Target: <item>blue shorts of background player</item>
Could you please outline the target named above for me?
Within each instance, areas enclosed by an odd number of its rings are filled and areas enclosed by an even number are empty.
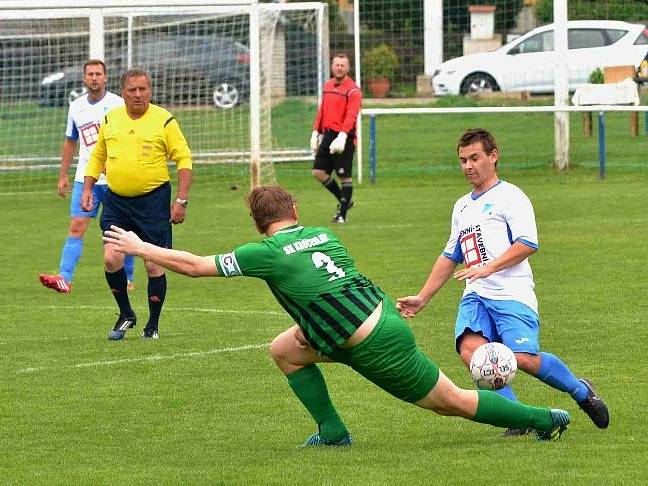
[[[469,366],[470,357],[477,347],[487,341],[503,343],[515,353],[519,368],[552,387],[569,394],[590,417],[599,428],[607,427],[609,419],[607,409],[596,393],[588,380],[578,379],[562,360],[553,354],[541,351],[539,344],[539,318],[537,313],[529,307],[519,301],[489,299],[472,292],[463,297],[459,306],[455,327],[455,336],[456,348],[465,364]],[[502,395],[513,400],[517,399],[510,385],[496,391]]]
[[[40,274],[39,279],[43,285],[58,292],[67,293],[71,292],[71,285],[75,269],[83,250],[83,239],[91,218],[96,218],[99,207],[105,196],[107,189],[107,185],[97,185],[93,186],[94,205],[91,211],[84,211],[81,207],[81,197],[83,190],[83,183],[74,181],[70,204],[70,213],[71,219],[68,236],[62,249],[60,265],[58,274]],[[134,260],[133,256],[127,256],[125,260],[124,265],[129,283],[129,289],[134,289]]]
[[[71,195],[70,208],[70,215],[72,218],[77,217],[86,217],[95,218],[98,213],[99,206],[103,200],[107,190],[107,184],[95,184],[93,187],[93,207],[91,211],[84,211],[81,207],[81,197],[83,190],[83,183],[75,181]]]

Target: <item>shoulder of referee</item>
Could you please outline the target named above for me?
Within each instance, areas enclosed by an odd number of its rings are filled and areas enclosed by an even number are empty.
[[[105,113],[102,125],[108,124],[110,120],[114,120],[120,117],[127,116],[126,108],[122,105],[123,106],[118,106],[110,109]]]

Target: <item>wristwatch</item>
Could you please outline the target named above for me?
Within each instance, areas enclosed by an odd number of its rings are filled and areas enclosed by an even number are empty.
[[[176,198],[175,202],[186,208],[188,204],[188,199],[184,199]]]

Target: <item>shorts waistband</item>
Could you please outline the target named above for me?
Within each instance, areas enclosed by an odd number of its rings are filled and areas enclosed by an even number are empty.
[[[146,193],[136,196],[123,196],[113,191],[109,188],[110,192],[115,195],[121,198],[130,199],[136,199],[148,197],[162,191],[166,190],[170,188],[170,181],[166,181],[152,190]]]

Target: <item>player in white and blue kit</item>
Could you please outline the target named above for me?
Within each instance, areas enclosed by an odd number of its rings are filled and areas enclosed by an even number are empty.
[[[106,67],[102,60],[90,59],[83,66],[83,82],[88,92],[72,102],[69,107],[65,140],[63,144],[60,171],[57,190],[59,196],[64,198],[70,189],[68,174],[76,148],[79,143],[79,158],[72,190],[70,209],[71,219],[68,236],[63,247],[58,274],[40,274],[39,279],[43,285],[60,293],[69,293],[74,272],[83,249],[83,238],[91,219],[96,217],[99,204],[102,200],[107,188],[103,173],[94,188],[94,206],[91,211],[84,211],[81,207],[81,197],[86,166],[98,137],[99,127],[106,113],[112,109],[124,105],[122,98],[106,90],[107,76]],[[132,288],[134,265],[132,256],[124,261],[128,279]]]
[[[609,421],[608,410],[587,379],[578,379],[557,356],[540,350],[538,305],[534,290],[533,274],[527,258],[538,250],[538,239],[534,211],[529,198],[517,187],[498,178],[496,168],[499,154],[495,140],[488,131],[480,129],[467,130],[459,140],[457,150],[464,175],[473,187],[472,191],[458,199],[453,208],[450,237],[442,254],[438,258],[424,286],[417,295],[400,298],[397,305],[403,316],[412,317],[426,306],[439,289],[453,276],[458,280],[466,280],[466,286],[459,307],[455,328],[456,348],[467,367],[473,353],[479,346],[487,342],[500,342],[512,349],[516,356],[519,368],[558,390],[569,393],[599,428],[607,428]],[[498,390],[501,395],[517,400],[511,386]],[[504,435],[520,435],[527,432],[523,429],[509,429]],[[455,273],[455,266],[463,262],[464,268]]]

